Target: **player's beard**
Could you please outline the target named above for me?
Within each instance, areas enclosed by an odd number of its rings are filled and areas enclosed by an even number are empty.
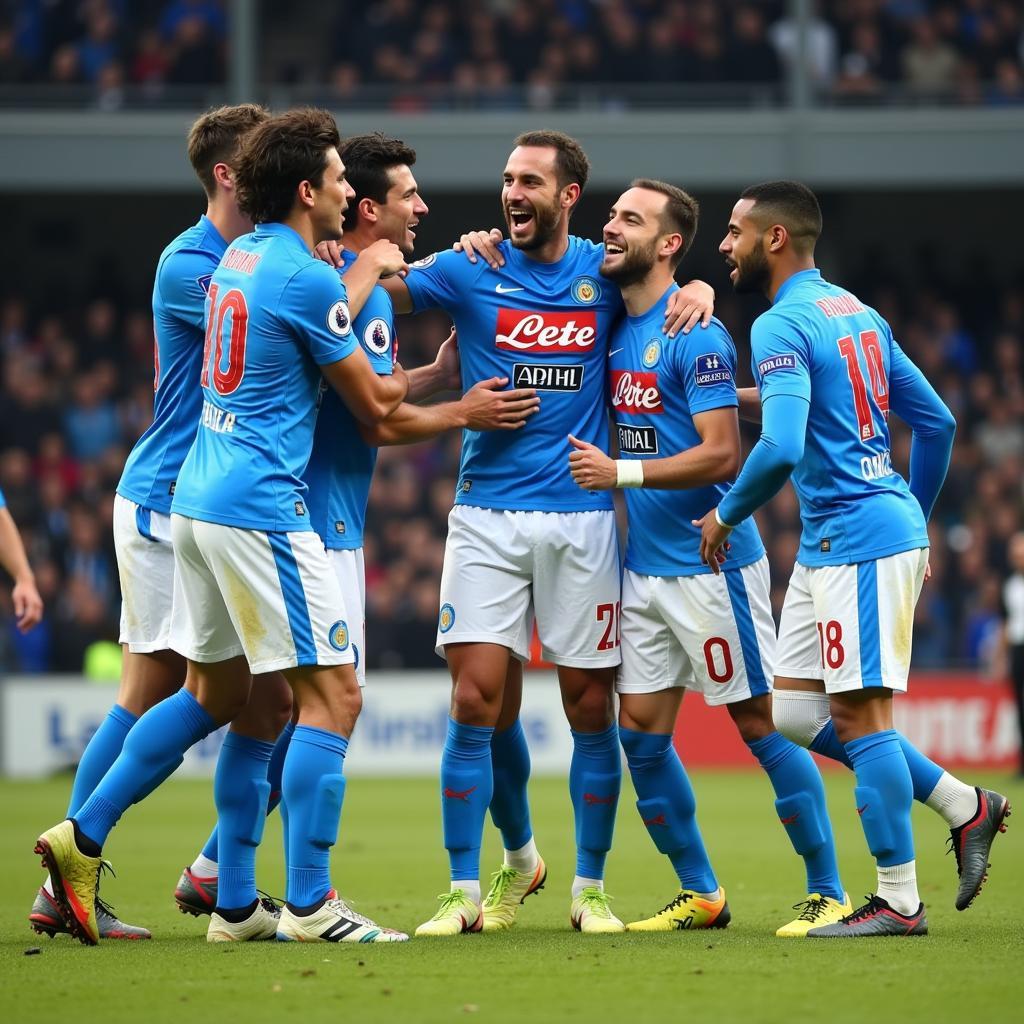
[[[512,221],[507,207],[503,207],[503,213],[509,232],[509,237],[513,247],[525,251],[532,251],[542,248],[557,237],[561,212],[560,207],[556,204],[549,207],[540,206],[532,204],[534,224],[532,236],[524,240],[516,240],[511,231]]]
[[[752,249],[751,254],[742,261],[735,261],[736,271],[736,277],[733,282],[734,292],[742,293],[766,292],[770,279],[771,274],[766,255],[759,239],[757,245]]]
[[[618,264],[606,268],[604,260],[599,268],[599,273],[604,277],[614,282],[621,288],[629,287],[643,280],[650,272],[656,261],[655,247],[656,243],[653,241],[646,246],[627,249],[622,260]]]

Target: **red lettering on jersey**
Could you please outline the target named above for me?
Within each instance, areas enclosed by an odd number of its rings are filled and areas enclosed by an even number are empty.
[[[597,317],[595,311],[551,312],[536,312],[499,308],[496,329],[495,343],[497,348],[519,352],[528,351],[544,354],[560,354],[566,352],[587,352],[593,350],[597,332]]]
[[[829,318],[854,315],[864,312],[864,308],[854,296],[847,294],[822,298],[816,301],[816,305]]]
[[[252,274],[262,257],[258,254],[239,249],[231,249],[224,259],[224,267],[248,274]]]
[[[657,385],[657,372],[619,370],[612,370],[611,375],[611,398],[613,406],[617,411],[633,414],[659,414],[665,412]]]

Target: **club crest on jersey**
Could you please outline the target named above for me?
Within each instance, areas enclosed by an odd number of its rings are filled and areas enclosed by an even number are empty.
[[[455,622],[455,611],[453,606],[449,603],[445,603],[440,609],[439,620],[439,632],[446,633],[451,630]]]
[[[596,280],[588,276],[582,276],[573,281],[570,291],[572,297],[576,302],[586,305],[593,304],[601,297],[601,288]]]
[[[411,267],[421,269],[431,266],[436,260],[438,254],[434,253],[422,258],[410,264]]]
[[[759,362],[757,367],[759,376],[763,377],[774,371],[788,369],[795,369],[797,365],[797,356],[793,353],[782,353],[770,357]]]
[[[364,329],[362,338],[364,346],[375,355],[382,355],[386,353],[390,345],[391,335],[390,327],[383,318],[375,318],[368,323]]]
[[[645,368],[649,369],[654,367],[658,363],[661,353],[661,342],[657,339],[651,339],[644,348],[642,356],[642,362]]]
[[[346,302],[339,300],[332,305],[327,314],[327,325],[331,332],[340,337],[348,335],[351,331],[351,320],[349,308]]]
[[[733,379],[729,368],[723,357],[715,353],[697,355],[695,362],[695,384],[700,387],[708,387],[716,384],[729,382]]]
[[[208,295],[213,274],[206,274],[197,277],[196,282],[202,290],[204,294]]]
[[[328,635],[328,640],[331,646],[336,650],[340,652],[344,652],[348,649],[350,640],[348,627],[345,620],[337,620],[330,628]]]

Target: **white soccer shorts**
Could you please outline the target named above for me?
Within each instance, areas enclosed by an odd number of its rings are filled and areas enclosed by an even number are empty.
[[[338,582],[347,616],[346,624],[354,657],[354,665],[359,686],[365,686],[365,573],[363,548],[346,550],[328,549],[327,555]]]
[[[458,504],[451,510],[440,590],[440,609],[436,651],[442,655],[445,644],[484,642],[507,646],[519,660],[527,660],[535,616],[544,659],[560,666],[586,668],[613,667],[620,663],[618,628],[620,574],[615,512],[604,510],[561,513],[486,509]]]
[[[775,648],[775,629],[770,607],[768,559],[764,557],[742,568],[683,577],[658,577],[624,571],[621,624],[622,662],[616,685],[618,693],[652,693],[678,686],[700,691],[708,705],[730,704],[770,692]]]
[[[122,598],[119,639],[133,653],[150,653],[169,649],[175,569],[169,516],[142,507],[120,495],[115,495],[113,513],[113,536]]]
[[[171,520],[178,589],[172,612],[171,647],[191,660],[210,664],[244,654],[254,675],[301,666],[351,664],[355,661],[341,589],[318,534],[311,532],[271,533],[205,522],[173,514]]]
[[[923,582],[928,556],[928,548],[908,550],[877,560],[837,566],[811,567],[795,565],[786,595],[780,623],[776,674],[780,677],[823,680],[828,694],[879,686],[898,691],[906,691],[911,654],[914,610]]]

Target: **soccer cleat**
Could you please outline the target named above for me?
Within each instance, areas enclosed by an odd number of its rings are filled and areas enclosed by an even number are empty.
[[[206,914],[212,914],[216,906],[218,890],[218,877],[204,877],[193,874],[190,867],[185,867],[174,890],[174,899],[181,913],[186,913],[197,917]]]
[[[601,889],[594,887],[586,887],[571,901],[570,920],[575,930],[587,933],[616,933],[625,931],[625,925],[611,912],[609,904],[610,897]]]
[[[41,856],[43,865],[48,871],[53,884],[55,901],[72,935],[85,944],[97,944],[100,937],[96,909],[96,893],[102,858],[85,855],[79,850],[75,840],[74,826],[69,818],[39,836],[33,851]]]
[[[207,942],[260,941],[272,940],[276,937],[282,912],[280,907],[269,897],[260,897],[251,915],[242,922],[235,923],[227,920],[215,910],[211,914],[207,935]]]
[[[712,900],[690,889],[682,889],[667,906],[650,918],[629,923],[625,926],[627,931],[646,932],[714,928],[718,929],[727,927],[731,920],[731,914],[725,898],[724,890],[720,887]]]
[[[978,797],[978,810],[973,819],[950,831],[949,848],[954,852],[960,881],[955,904],[957,910],[962,911],[968,908],[979,893],[987,875],[989,853],[996,834],[1006,831],[1007,826],[1004,819],[1010,815],[1011,809],[1007,798],[996,792],[975,787]]]
[[[913,914],[908,916],[899,913],[889,906],[886,900],[876,895],[869,895],[865,905],[836,922],[808,930],[807,937],[836,938],[847,938],[893,936],[913,936],[926,935],[928,931],[923,902]]]
[[[543,859],[539,858],[537,868],[531,875],[504,864],[492,877],[491,885],[482,906],[483,920],[483,931],[495,931],[511,928],[514,924],[519,907],[528,895],[538,892],[544,887],[547,873]]]
[[[323,904],[314,912],[305,916],[295,915],[287,905],[282,909],[276,935],[277,941],[320,942],[352,942],[359,943],[408,941],[408,934],[392,929],[383,928],[367,917],[355,911],[337,896],[336,890],[331,889]]]
[[[57,934],[70,934],[70,930],[64,920],[57,902],[42,886],[37,895],[29,916],[30,925],[35,932],[48,935],[51,939]],[[144,940],[152,937],[150,931],[146,928],[125,923],[119,920],[111,907],[96,896],[96,914],[100,939]]]
[[[480,932],[484,926],[484,919],[482,907],[469,898],[465,891],[458,888],[438,896],[441,905],[433,917],[417,927],[414,934],[418,937],[431,937],[450,936],[473,932]]]
[[[776,937],[791,938],[807,937],[809,929],[836,923],[854,912],[848,895],[844,893],[844,898],[842,902],[830,897],[824,897],[817,893],[811,893],[804,902],[794,905],[793,909],[801,911],[794,920],[776,930]]]

